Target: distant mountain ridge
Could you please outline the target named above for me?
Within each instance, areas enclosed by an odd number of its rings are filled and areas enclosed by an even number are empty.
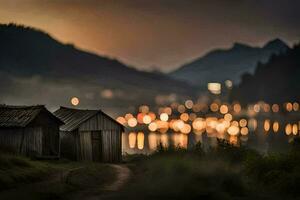
[[[86,101],[86,105],[92,106],[93,103],[97,104],[113,106],[117,104],[127,106],[139,102],[154,101],[156,95],[174,93],[181,95],[189,94],[186,88],[187,84],[181,81],[174,80],[167,75],[140,71],[115,60],[78,49],[72,45],[59,42],[46,33],[36,29],[13,24],[0,24],[0,83],[2,86],[0,89],[0,102],[4,103],[9,100],[14,99],[27,99],[29,103],[31,98],[36,98],[31,102],[36,103],[54,103],[69,106],[66,102],[71,94],[75,95],[82,96],[82,105]],[[119,99],[100,99],[99,94],[102,89],[110,89],[116,91],[114,97],[119,96]],[[52,91],[44,94],[44,100],[32,96],[36,95],[33,91],[46,90]],[[60,102],[53,99],[54,97],[62,99]],[[92,97],[93,96],[94,102],[91,102]],[[19,93],[15,91],[24,91]],[[126,103],[126,100],[131,101]]]
[[[279,55],[272,56],[268,62],[264,64],[259,64],[255,70],[254,74],[247,73],[242,76],[242,80],[240,84],[234,87],[231,92],[231,101],[238,101],[245,105],[251,103],[255,103],[259,101],[264,101],[270,103],[280,103],[280,104],[288,102],[299,102],[300,98],[300,93],[299,95],[300,87],[300,43],[284,53]]]
[[[272,54],[278,54],[286,51],[290,48],[286,43],[279,39],[275,39],[265,44],[263,47],[253,47],[249,45],[240,43],[235,43],[231,48],[227,49],[219,49],[212,51],[201,57],[189,63],[184,65],[178,69],[174,71],[169,74],[170,76],[179,80],[183,80],[195,85],[205,85],[209,82],[222,82],[228,79],[233,80],[234,83],[238,83],[242,74],[246,72],[253,73],[256,66],[258,62],[267,62]]]

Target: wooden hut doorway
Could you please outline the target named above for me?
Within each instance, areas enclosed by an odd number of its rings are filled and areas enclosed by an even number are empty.
[[[92,153],[93,161],[102,161],[102,142],[101,131],[92,131],[91,137],[92,141]]]

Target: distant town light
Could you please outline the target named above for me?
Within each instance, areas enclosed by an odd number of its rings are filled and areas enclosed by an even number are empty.
[[[213,94],[221,94],[221,84],[219,83],[208,83],[208,85],[207,86],[209,91]]]
[[[235,104],[234,104],[233,108],[234,112],[239,113],[241,110],[241,105],[237,103]]]
[[[223,105],[220,106],[220,112],[221,114],[225,114],[228,113],[229,109],[228,110],[228,106],[223,104]]]
[[[225,82],[225,86],[229,89],[231,89],[233,86],[233,82],[230,80],[226,80]]]
[[[71,100],[71,104],[74,106],[76,106],[80,103],[79,98],[75,97],[74,96]]]
[[[169,117],[167,113],[163,113],[160,115],[160,119],[163,121],[168,121]]]
[[[188,100],[186,101],[185,102],[185,107],[188,109],[192,109],[194,104],[192,100]]]
[[[151,131],[156,131],[158,127],[157,123],[153,122],[149,124],[148,129]]]
[[[143,118],[143,123],[148,124],[150,124],[152,120],[150,116],[151,115],[145,115]]]
[[[123,125],[127,124],[126,123],[126,119],[125,118],[120,116],[121,117],[119,117],[115,120],[118,120],[116,121]]]
[[[127,124],[131,127],[135,127],[137,125],[137,121],[136,118],[132,117],[134,118],[130,118],[127,123],[129,123]]]
[[[279,124],[276,120],[273,124],[273,130],[275,133],[278,132],[279,128]]]
[[[270,129],[270,120],[265,120],[264,123],[264,129],[267,133]]]

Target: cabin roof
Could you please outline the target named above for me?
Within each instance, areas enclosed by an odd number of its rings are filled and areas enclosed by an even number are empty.
[[[64,107],[60,107],[59,109],[54,112],[54,115],[62,120],[65,124],[62,126],[60,128],[61,131],[72,131],[76,129],[84,122],[96,115],[100,113],[107,117],[116,123],[124,128],[124,126],[102,111],[100,110],[87,110],[70,108]]]
[[[49,115],[50,116],[54,118],[59,124],[63,124],[63,123],[60,119],[56,117],[50,112],[46,109],[44,105],[28,106],[20,106],[4,105],[0,105],[0,127],[25,127],[37,117],[42,111],[46,111]]]

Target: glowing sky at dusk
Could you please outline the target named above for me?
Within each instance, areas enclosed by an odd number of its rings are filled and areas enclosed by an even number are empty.
[[[278,36],[290,44],[300,41],[300,1],[295,0],[188,0],[80,0],[0,0],[0,23],[14,22],[42,29],[61,41],[75,44],[78,47],[117,59],[141,69],[149,69],[154,65],[165,71],[173,69],[217,47],[230,47],[233,42],[242,42],[254,45],[260,45]]]

